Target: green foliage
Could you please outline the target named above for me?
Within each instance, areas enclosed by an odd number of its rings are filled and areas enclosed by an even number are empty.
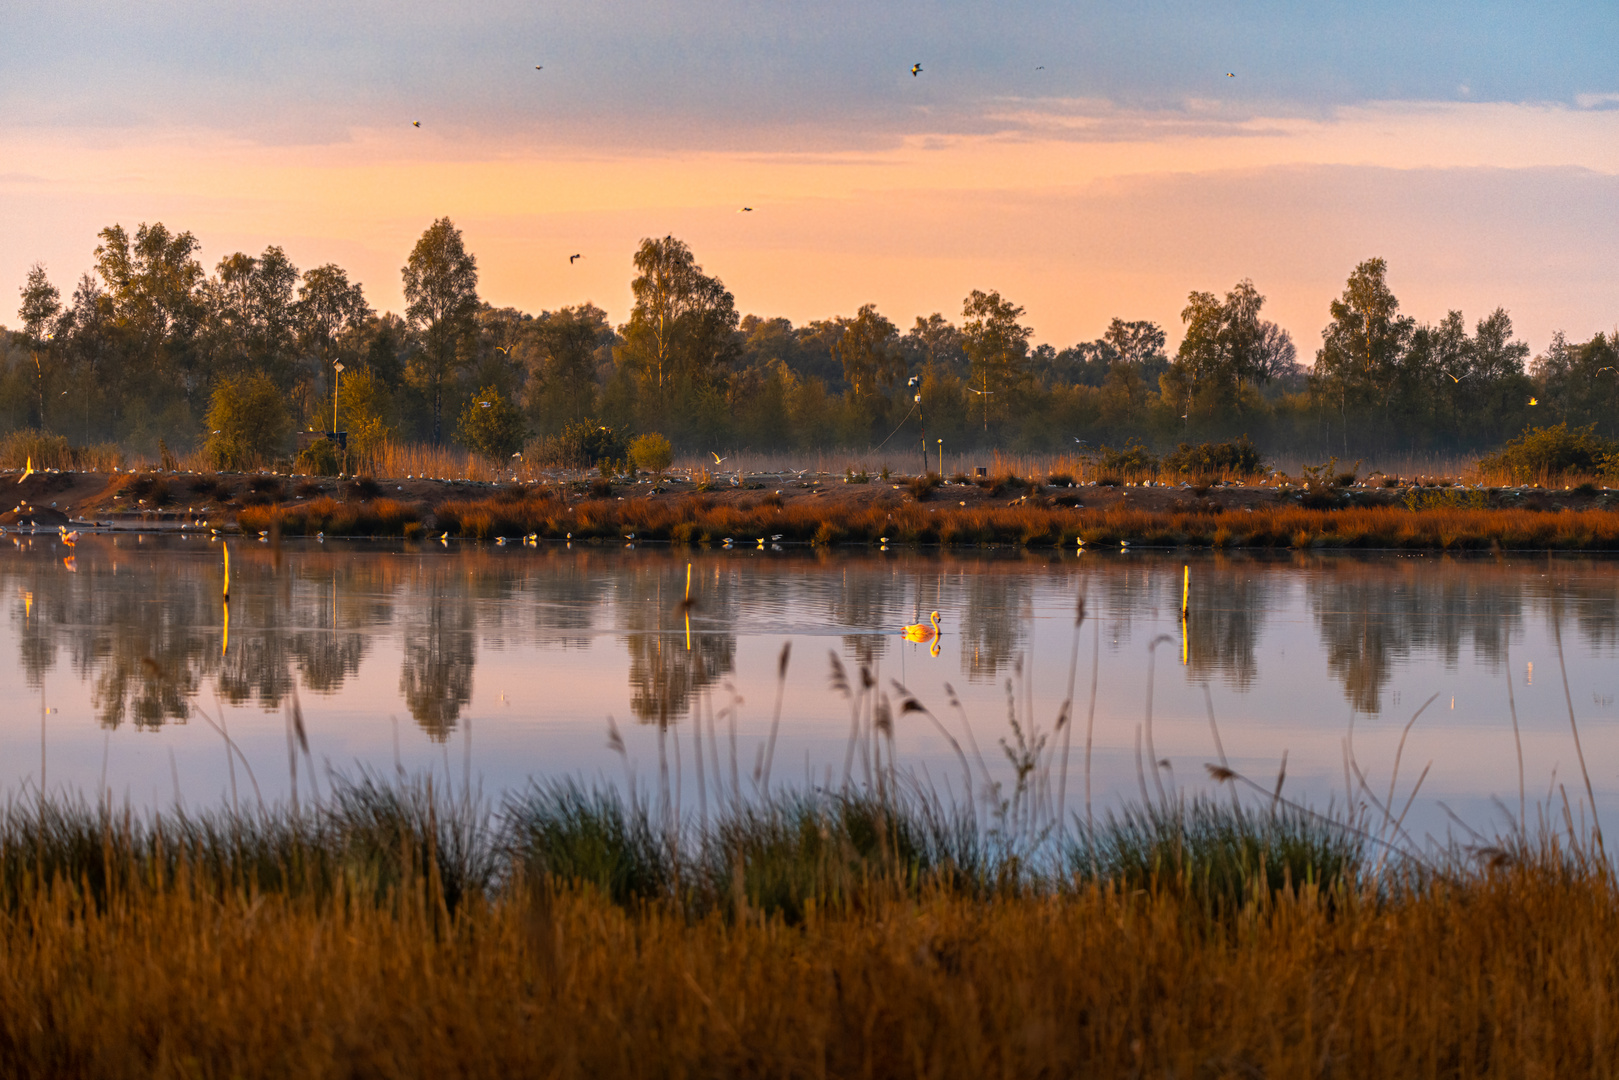
[[[669,440],[659,433],[654,432],[639,436],[629,444],[629,457],[638,468],[648,471],[661,478],[662,473],[669,468],[673,460],[673,450]]]
[[[1429,326],[1401,316],[1381,259],[1357,265],[1331,311],[1314,374],[1306,380],[1287,335],[1262,318],[1263,296],[1253,282],[1187,297],[1184,342],[1171,364],[1162,326],[1117,317],[1095,341],[1033,345],[1020,308],[995,292],[972,291],[955,325],[941,313],[917,316],[903,334],[872,306],[795,326],[785,318],[738,316],[733,295],[673,236],[646,239],[635,254],[635,309],[619,337],[600,308],[587,304],[531,314],[478,301],[476,260],[449,219],[436,220],[405,259],[406,316],[374,313],[342,267],[327,264],[300,273],[280,246],[227,254],[205,271],[196,236],[158,223],[102,229],[93,274],[60,291],[36,265],[22,283],[19,331],[0,334],[0,432],[26,426],[67,435],[82,445],[107,440],[154,455],[161,439],[178,451],[208,436],[200,414],[221,381],[248,373],[265,374],[280,390],[296,430],[331,423],[334,363],[345,363],[338,410],[354,462],[374,469],[386,442],[439,439],[465,397],[487,386],[523,408],[533,428],[553,434],[588,417],[620,431],[659,431],[681,452],[728,446],[763,452],[863,449],[891,438],[894,446],[941,438],[956,452],[993,447],[1033,456],[1074,449],[1074,437],[1114,446],[1219,443],[1246,432],[1270,453],[1291,457],[1323,443],[1346,458],[1380,451],[1466,453],[1534,422],[1592,425],[1599,436],[1619,437],[1619,344],[1608,334],[1580,344],[1558,336],[1533,363],[1502,308],[1470,323],[1456,310]]]
[[[1261,473],[1265,467],[1264,455],[1245,435],[1232,442],[1191,444],[1183,442],[1171,453],[1164,458],[1162,464],[1167,471],[1203,477],[1219,476],[1226,473],[1249,476]]]
[[[1111,882],[1123,889],[1163,888],[1195,900],[1211,914],[1240,912],[1256,890],[1273,893],[1314,885],[1328,891],[1355,884],[1366,856],[1359,834],[1334,822],[1288,810],[1248,810],[1201,800],[1131,807],[1092,830],[1082,830],[1067,852],[1069,869],[1080,879]]]
[[[484,387],[466,404],[459,419],[457,434],[460,441],[474,451],[498,462],[504,462],[521,450],[528,434],[521,411],[501,396],[494,387]]]
[[[453,371],[465,361],[460,345],[473,331],[479,302],[477,292],[478,275],[475,257],[465,250],[461,233],[447,217],[436,220],[420,237],[402,273],[409,323],[421,332],[424,346],[412,359],[409,375],[427,397],[431,406],[433,442],[441,440],[441,415],[445,387]]]
[[[1467,509],[1478,510],[1487,509],[1489,505],[1489,496],[1487,491],[1475,488],[1471,489],[1442,488],[1436,489],[1423,489],[1413,488],[1404,494],[1401,500],[1408,510],[1453,509]]]
[[[284,396],[266,375],[250,374],[224,379],[211,396],[207,420],[211,433],[206,442],[206,454],[216,468],[231,470],[246,469],[271,462],[282,452],[292,433],[292,425]]]
[[[635,303],[625,334],[624,359],[638,373],[650,416],[680,420],[688,414],[692,403],[681,398],[716,381],[730,364],[737,350],[733,334],[739,322],[732,295],[718,278],[704,274],[687,245],[670,235],[660,239],[644,239],[633,260],[638,276],[631,282]]]
[[[370,467],[385,443],[396,434],[391,396],[381,378],[370,369],[346,373],[339,386],[338,399],[340,417],[348,432],[348,450],[353,461]]]
[[[1026,309],[1002,298],[999,293],[974,290],[964,301],[963,311],[962,346],[970,360],[973,385],[977,392],[984,425],[987,431],[988,417],[1005,415],[1012,404],[1007,398],[1021,387],[1026,374],[1031,328],[1020,324]]]
[[[1570,473],[1592,475],[1608,473],[1619,467],[1619,442],[1597,436],[1594,424],[1571,429],[1566,422],[1551,426],[1528,428],[1517,438],[1509,441],[1495,453],[1481,458],[1479,464],[1482,470],[1508,472],[1517,484],[1556,479]]]
[[[1160,467],[1160,461],[1148,448],[1132,439],[1122,449],[1115,449],[1105,446],[1100,447],[1092,458],[1098,469],[1110,475],[1130,475],[1135,476],[1155,474]]]
[[[573,468],[589,468],[604,462],[624,461],[628,454],[628,441],[625,435],[591,418],[567,424],[562,431],[541,441],[531,456],[536,463],[547,466]]]
[[[294,465],[295,471],[311,475],[324,476],[336,476],[341,470],[341,451],[332,439],[323,438],[312,443],[298,454]]]

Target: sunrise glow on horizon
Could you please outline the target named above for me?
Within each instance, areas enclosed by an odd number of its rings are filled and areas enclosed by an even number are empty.
[[[15,288],[36,261],[63,287],[89,267],[100,228],[159,221],[198,236],[203,264],[278,243],[300,267],[334,260],[349,270],[378,309],[401,309],[399,266],[425,224],[448,215],[465,231],[489,303],[537,312],[591,299],[619,323],[629,315],[630,256],[641,237],[676,234],[735,295],[740,311],[807,322],[874,303],[902,326],[934,310],[954,319],[968,290],[993,288],[1025,307],[1037,340],[1061,345],[1097,336],[1111,317],[1155,319],[1176,338],[1186,294],[1252,279],[1309,362],[1330,302],[1361,258],[1384,256],[1404,311],[1429,322],[1458,307],[1472,320],[1501,305],[1537,352],[1557,329],[1583,339],[1618,319],[1619,83],[1597,60],[1615,39],[1616,15],[1593,4],[1530,17],[1437,4],[1415,14],[1380,4],[1335,22],[1248,6],[1201,34],[1189,9],[1155,17],[1033,3],[1011,6],[997,22],[965,9],[899,5],[875,13],[834,4],[815,13],[703,4],[688,25],[634,3],[568,16],[493,5],[463,16],[416,4],[395,13],[364,5],[290,7],[277,16],[214,15],[174,2],[139,23],[83,6],[28,6],[10,46],[0,169],[0,275]],[[69,62],[96,50],[101,58],[89,74]],[[924,35],[907,29],[905,13],[930,22]],[[390,26],[378,41],[363,34],[373,19]]]

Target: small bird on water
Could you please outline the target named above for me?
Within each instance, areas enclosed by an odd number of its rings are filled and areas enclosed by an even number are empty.
[[[939,634],[939,612],[933,611],[930,615],[930,623],[924,623],[910,624],[903,627],[902,636],[908,641],[923,643],[934,640]]]

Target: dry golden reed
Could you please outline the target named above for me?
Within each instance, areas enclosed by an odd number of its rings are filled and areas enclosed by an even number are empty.
[[[858,505],[802,500],[783,505],[770,497],[726,503],[700,495],[663,500],[641,498],[562,500],[549,493],[446,502],[435,509],[438,526],[454,535],[481,538],[535,534],[551,539],[617,538],[632,533],[638,540],[682,543],[732,540],[750,543],[774,537],[793,543],[879,542],[958,545],[1015,544],[1034,546],[1116,545],[1123,540],[1135,545],[1280,548],[1537,549],[1600,550],[1619,548],[1619,513],[1598,509],[1545,512],[1524,508],[1435,508],[1413,511],[1397,506],[1314,509],[1298,506],[1264,506],[1253,509],[1195,509],[1071,508],[1026,502],[1011,506],[963,507],[949,504],[948,489],[940,500],[920,503],[896,497],[887,503]]]
[[[96,905],[68,880],[26,890],[0,918],[0,1058],[7,1076],[864,1076],[1194,1076],[1343,1077],[1606,1076],[1619,1058],[1619,903],[1611,877],[1551,865],[1516,865],[1381,899],[1307,889],[1252,903],[1233,920],[1213,920],[1173,891],[1084,886],[1065,893],[973,900],[942,892],[840,912],[816,912],[794,927],[744,910],[692,918],[660,904],[618,907],[589,889],[517,887],[446,910],[429,879],[413,881],[383,905],[340,892],[324,901],[200,887],[184,873],[168,886],[140,881]]]

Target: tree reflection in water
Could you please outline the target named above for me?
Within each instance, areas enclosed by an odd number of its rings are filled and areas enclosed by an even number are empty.
[[[0,557],[0,583],[26,686],[36,687],[64,658],[88,692],[101,725],[153,727],[190,717],[188,700],[212,687],[227,701],[275,710],[297,688],[317,694],[338,694],[359,674],[377,636],[397,635],[402,655],[397,685],[405,707],[431,738],[445,739],[463,722],[480,649],[588,650],[602,632],[616,634],[627,652],[630,709],[640,721],[667,727],[689,716],[698,697],[733,674],[740,634],[835,633],[855,666],[883,664],[900,625],[941,609],[946,640],[957,636],[961,671],[969,680],[996,680],[1033,647],[1030,613],[1069,608],[1076,588],[1085,593],[1111,650],[1127,649],[1137,622],[1157,633],[1178,624],[1182,565],[1192,562],[1191,605],[1185,624],[1187,675],[1246,691],[1260,680],[1263,635],[1271,610],[1307,613],[1321,644],[1321,660],[1289,652],[1284,663],[1319,663],[1358,712],[1377,713],[1399,665],[1425,656],[1454,667],[1470,645],[1475,662],[1495,669],[1532,620],[1600,652],[1619,649],[1619,577],[1610,561],[1569,557],[1478,558],[1221,555],[1087,554],[1083,556],[829,553],[782,558],[761,553],[542,549],[531,553],[477,546],[372,552],[349,545],[294,548],[278,562],[268,546],[234,540],[230,647],[222,658],[219,545],[200,540],[135,542],[127,537],[86,537],[77,547],[77,573],[67,573],[51,537],[12,543]],[[687,562],[695,566],[689,650],[682,607]],[[615,674],[600,691],[605,702],[624,692]]]
[[[1211,560],[1200,560],[1192,569],[1188,610],[1185,622],[1187,667],[1193,676],[1204,681],[1218,674],[1235,690],[1246,691],[1258,680],[1258,640],[1267,612],[1276,601],[1277,579],[1250,560],[1216,556]]]
[[[685,609],[686,563],[660,559],[621,566],[616,582],[624,611],[633,714],[643,723],[666,727],[687,715],[696,696],[735,669],[737,606],[736,590],[738,571],[712,563],[693,575],[690,648],[687,643]]]

